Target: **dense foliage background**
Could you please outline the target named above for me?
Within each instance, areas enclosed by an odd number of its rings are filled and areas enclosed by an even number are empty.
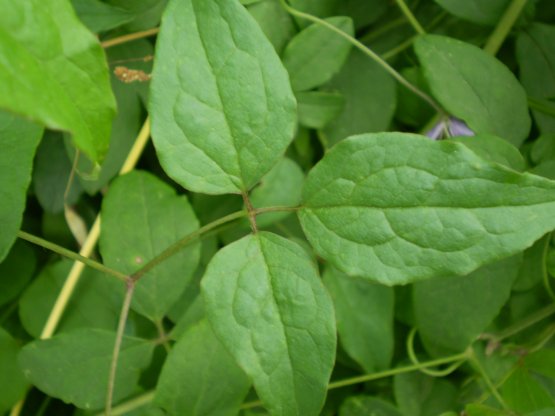
[[[546,0],[121,0],[0,0],[0,415],[245,415],[436,416],[555,415],[555,288],[555,248],[552,236],[555,220],[555,1]]]

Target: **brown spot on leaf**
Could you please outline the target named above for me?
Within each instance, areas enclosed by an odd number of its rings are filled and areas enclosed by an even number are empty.
[[[114,75],[121,81],[125,83],[140,82],[145,82],[151,80],[151,75],[144,72],[145,71],[132,69],[122,66],[116,66],[114,70]]]

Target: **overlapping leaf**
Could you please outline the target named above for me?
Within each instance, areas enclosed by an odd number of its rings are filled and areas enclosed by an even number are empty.
[[[169,175],[184,187],[197,192],[215,194],[244,192],[253,186],[280,158],[293,137],[296,114],[295,100],[285,71],[275,51],[255,21],[237,0],[174,0],[168,5],[158,39],[151,91],[151,109],[153,138],[161,164]]]
[[[383,133],[356,136],[336,145],[312,170],[306,179],[303,194],[303,207],[299,212],[299,218],[309,240],[317,253],[351,276],[361,276],[390,285],[406,283],[427,278],[469,273],[483,264],[517,253],[555,227],[555,183],[537,176],[517,172],[483,160],[460,144],[451,142],[433,142],[421,136],[399,133]]]

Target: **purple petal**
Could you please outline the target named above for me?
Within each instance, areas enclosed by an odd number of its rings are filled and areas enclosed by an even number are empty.
[[[433,140],[438,140],[442,137],[445,127],[445,122],[442,120],[434,125],[425,135],[432,139]]]
[[[475,134],[468,126],[465,122],[457,118],[451,117],[449,121],[448,129],[449,133],[452,137],[463,136],[474,136]]]

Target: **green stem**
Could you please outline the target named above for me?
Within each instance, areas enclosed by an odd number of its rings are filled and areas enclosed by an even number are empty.
[[[555,302],[546,307],[532,314],[526,318],[507,328],[498,334],[494,337],[494,341],[499,342],[514,335],[543,320],[554,314],[555,314]]]
[[[367,43],[377,38],[393,29],[395,29],[408,23],[404,17],[400,17],[395,19],[388,22],[372,31],[367,33],[360,38],[361,42]]]
[[[544,247],[542,255],[542,274],[544,286],[548,294],[553,301],[555,301],[555,294],[551,286],[550,277],[549,273],[547,269],[547,258],[550,246],[551,237],[551,233],[549,233],[544,244]]]
[[[472,348],[469,348],[469,354],[468,358],[470,363],[478,372],[481,376],[490,391],[491,395],[497,400],[504,410],[509,410],[508,406],[504,400],[481,364],[477,358]]]
[[[96,261],[81,255],[49,241],[20,230],[17,235],[22,239],[37,245],[54,252],[60,255],[76,261],[78,261],[92,268],[115,277],[125,282],[129,280],[128,276],[116,270],[110,268]]]
[[[523,9],[527,4],[527,0],[512,0],[492,33],[488,39],[483,49],[488,53],[492,55],[496,55],[521,13]]]
[[[247,216],[247,211],[241,210],[223,217],[208,224],[189,234],[167,248],[146,264],[131,276],[132,281],[136,281],[168,258],[175,254],[183,248],[197,239],[204,234],[224,224]]]
[[[117,365],[123,339],[126,323],[130,308],[135,286],[135,281],[128,281],[127,288],[122,307],[118,324],[110,368],[108,383],[108,387],[106,399],[105,416],[111,416],[112,405],[117,369]]]
[[[139,408],[147,405],[153,401],[155,396],[155,390],[152,390],[145,393],[119,405],[113,408],[112,411],[111,416],[121,416]],[[96,416],[105,416],[104,411],[95,415]]]
[[[165,329],[162,320],[157,320],[155,323],[159,336],[160,343],[162,344],[165,350],[168,355],[170,353],[171,349],[169,342],[169,338],[165,331]]]
[[[435,111],[444,116],[446,116],[445,112],[439,104],[430,96],[412,84],[407,80],[382,58],[366,46],[356,39],[324,20],[317,17],[297,10],[293,8],[284,0],[279,0],[285,10],[289,13],[297,17],[305,19],[318,24],[338,34],[380,65],[385,70],[395,79],[401,84],[430,105]]]
[[[528,97],[528,103],[530,108],[555,118],[555,103],[545,99],[539,99],[531,97]]]
[[[416,18],[404,1],[405,0],[395,0],[397,4],[401,11],[417,33],[421,35],[425,34],[426,32],[425,31]]]

